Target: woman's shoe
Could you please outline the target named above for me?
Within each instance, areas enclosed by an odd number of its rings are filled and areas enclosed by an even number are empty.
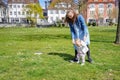
[[[89,63],[93,63],[93,61],[90,57],[88,60]]]

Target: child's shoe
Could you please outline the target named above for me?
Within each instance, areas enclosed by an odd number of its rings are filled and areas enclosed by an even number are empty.
[[[78,60],[77,59],[73,59],[69,61],[72,63],[78,63]]]
[[[81,66],[85,65],[85,63],[81,63]]]

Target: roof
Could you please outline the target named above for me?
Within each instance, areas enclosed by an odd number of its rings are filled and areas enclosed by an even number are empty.
[[[51,10],[51,9],[58,10],[56,9],[63,10],[70,9],[72,6],[72,8],[76,8],[78,7],[74,4],[73,0],[52,0],[51,4],[48,6],[48,9]],[[58,5],[63,5],[63,4],[67,6],[65,7],[61,6],[57,7],[55,6]],[[68,5],[71,5],[71,7],[68,7]]]
[[[103,2],[106,3],[111,2],[115,2],[115,0],[88,0],[88,2],[100,3],[102,2],[103,4]]]
[[[13,3],[22,3],[27,4],[34,3],[38,3],[40,1],[36,0],[8,0],[8,4]]]

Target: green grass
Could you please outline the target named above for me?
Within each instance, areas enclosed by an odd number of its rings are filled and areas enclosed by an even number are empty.
[[[91,37],[91,46],[90,44],[91,51],[91,55],[94,61],[93,65],[87,62],[86,62],[85,66],[80,66],[80,64],[72,63],[68,61],[74,57],[74,50],[72,45],[71,40],[69,29],[70,28],[0,28],[0,80],[120,80],[120,76],[119,78],[120,72],[120,45],[116,45],[112,42],[115,40],[116,31],[116,27],[90,27],[89,29]],[[44,54],[39,55],[35,55],[36,52],[41,52]]]

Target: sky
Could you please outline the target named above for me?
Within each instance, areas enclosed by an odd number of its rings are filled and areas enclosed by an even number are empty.
[[[45,8],[45,1],[47,0],[39,0],[40,4],[42,7],[43,8]]]

